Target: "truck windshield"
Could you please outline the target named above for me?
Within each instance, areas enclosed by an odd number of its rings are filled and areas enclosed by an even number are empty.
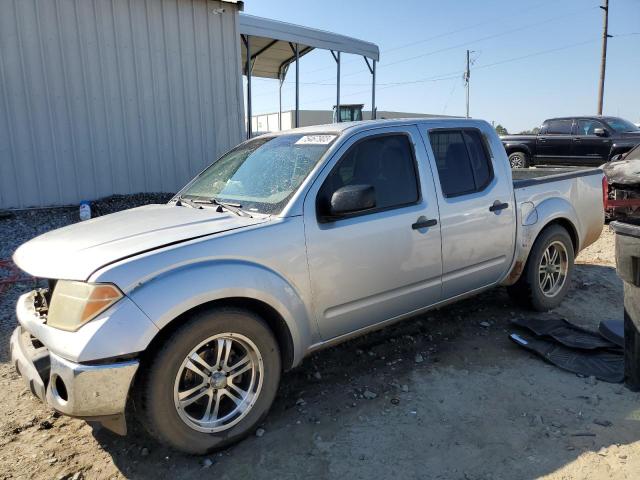
[[[640,132],[640,128],[639,128],[632,123],[626,120],[619,118],[607,118],[606,123],[615,131],[620,133],[625,132]]]
[[[290,134],[270,137],[259,137],[242,144],[221,157],[189,183],[179,194],[183,198],[198,200],[213,200],[240,205],[242,209],[254,212],[269,214],[278,214],[300,185],[337,137],[337,134],[320,134],[314,135]]]

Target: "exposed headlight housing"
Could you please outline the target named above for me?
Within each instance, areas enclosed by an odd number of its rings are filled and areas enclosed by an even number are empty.
[[[47,324],[52,327],[69,331],[75,331],[104,311],[123,297],[125,295],[113,284],[96,284],[74,281],[59,280],[54,288],[47,316]]]

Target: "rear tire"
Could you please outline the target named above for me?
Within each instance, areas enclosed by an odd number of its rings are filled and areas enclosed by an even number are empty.
[[[514,152],[509,155],[509,161],[511,168],[528,168],[530,165],[528,155],[524,152]]]
[[[223,307],[201,311],[195,314],[171,334],[150,359],[141,364],[140,380],[136,386],[135,403],[139,419],[152,436],[161,442],[186,453],[201,454],[225,447],[244,438],[264,419],[276,395],[281,373],[281,359],[276,338],[259,316],[250,311],[239,308]]]
[[[558,306],[566,295],[570,287],[574,264],[574,252],[572,240],[565,228],[559,225],[552,225],[547,227],[540,233],[531,250],[524,270],[520,278],[515,284],[508,287],[508,293],[520,305],[539,311],[548,311]]]

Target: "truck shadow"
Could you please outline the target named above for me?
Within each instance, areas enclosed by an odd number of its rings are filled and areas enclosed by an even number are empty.
[[[201,478],[204,468],[222,478],[274,478],[327,477],[384,478],[399,475],[410,478],[531,478],[574,471],[576,458],[598,452],[592,459],[594,472],[626,467],[629,445],[639,440],[637,395],[616,384],[592,383],[544,363],[508,341],[510,319],[520,316],[562,316],[578,324],[594,328],[600,320],[621,314],[622,289],[613,267],[578,265],[571,294],[557,311],[540,314],[521,309],[512,303],[502,288],[439,310],[433,311],[313,355],[298,368],[284,375],[275,405],[262,426],[266,433],[260,437],[252,436],[229,449],[200,458],[181,454],[151,442],[136,426],[128,438],[120,438],[100,429],[93,434],[123,474],[131,478]]]

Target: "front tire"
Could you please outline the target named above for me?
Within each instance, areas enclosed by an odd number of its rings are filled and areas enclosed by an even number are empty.
[[[281,359],[277,342],[272,332],[260,317],[250,311],[238,308],[224,307],[202,311],[194,315],[172,333],[149,360],[140,367],[145,368],[137,385],[136,406],[141,421],[151,435],[161,442],[186,453],[201,454],[230,445],[250,434],[266,415],[276,395],[281,373]]]
[[[513,152],[508,157],[511,168],[528,168],[530,165],[528,155],[524,152]]]
[[[519,280],[513,285],[508,287],[509,295],[521,305],[539,311],[547,311],[559,306],[569,290],[574,266],[574,250],[572,241],[566,229],[558,224],[547,227],[540,233],[531,250],[524,270]]]

